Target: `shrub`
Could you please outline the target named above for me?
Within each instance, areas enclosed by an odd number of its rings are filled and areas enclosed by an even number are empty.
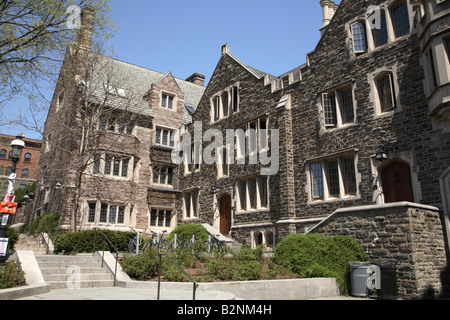
[[[5,263],[0,265],[0,289],[7,289],[26,285],[25,275],[20,269],[20,265],[17,263]]]
[[[341,290],[344,295],[348,295],[350,291],[349,268],[349,262],[366,261],[366,254],[363,247],[350,237],[346,236],[327,237],[317,234],[312,234],[306,235],[296,234],[287,237],[278,244],[273,259],[274,262],[288,268],[297,274],[302,277],[331,277],[336,278]]]
[[[43,216],[39,216],[35,218],[32,224],[30,231],[31,234],[35,234],[44,233],[54,234],[59,233],[60,229],[59,219],[59,215],[56,213],[50,213]]]
[[[139,255],[135,256],[129,254],[125,255],[121,265],[123,269],[130,277],[135,279],[144,281],[152,278],[157,276],[159,263],[157,257],[157,249],[150,249]]]
[[[168,241],[172,241],[174,237],[174,233],[178,235],[178,239],[186,241],[190,241],[192,239],[192,235],[195,235],[199,240],[197,241],[203,242],[207,240],[208,240],[209,234],[206,230],[202,225],[194,224],[184,224],[186,225],[181,225],[177,227],[173,230],[169,236]]]
[[[6,233],[6,238],[10,239],[8,241],[7,251],[13,251],[15,246],[15,245],[19,239],[19,235],[15,229],[8,227],[7,226]]]
[[[94,240],[95,242],[97,251],[103,251],[103,243],[105,246],[105,250],[108,251],[115,252],[114,248],[107,242],[101,233],[93,230],[88,231],[72,232],[64,234],[58,235],[53,239],[54,249],[55,253],[71,254],[82,253],[92,253],[94,248]],[[128,244],[133,237],[133,233],[129,232],[112,231],[108,230],[103,230],[103,235],[104,233],[119,252],[126,252],[128,249]]]

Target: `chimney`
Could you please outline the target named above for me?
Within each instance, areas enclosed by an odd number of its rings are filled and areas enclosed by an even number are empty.
[[[200,73],[195,73],[189,77],[184,81],[186,81],[202,86],[204,86],[205,79],[205,75],[204,75]]]
[[[320,0],[320,4],[323,10],[323,24],[321,28],[320,29],[322,36],[326,28],[331,21],[339,5],[330,0]]]
[[[80,46],[80,48],[85,49],[91,50],[93,39],[94,28],[95,14],[95,9],[89,5],[85,5],[81,11],[81,27],[77,31],[76,44]]]

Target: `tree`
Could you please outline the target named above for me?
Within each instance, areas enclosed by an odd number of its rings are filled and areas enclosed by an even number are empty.
[[[108,0],[43,0],[39,1],[29,0],[0,0],[0,107],[4,107],[6,102],[20,94],[26,94],[33,98],[42,97],[41,90],[42,83],[49,82],[53,85],[58,76],[53,70],[59,70],[68,46],[74,43],[77,36],[79,37],[81,8],[88,6],[96,11],[95,20],[95,32],[96,38],[103,39],[111,37],[115,27],[109,15],[111,9]]]

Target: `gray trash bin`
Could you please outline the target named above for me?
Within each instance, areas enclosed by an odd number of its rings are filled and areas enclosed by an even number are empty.
[[[369,279],[369,274],[367,271],[370,265],[369,263],[350,263],[350,272],[351,288],[351,292],[352,296],[357,297],[366,297],[367,294],[366,289],[367,280]]]

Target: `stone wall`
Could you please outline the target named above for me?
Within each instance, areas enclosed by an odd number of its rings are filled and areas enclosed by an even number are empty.
[[[444,239],[439,210],[434,207],[403,202],[394,204],[365,206],[338,210],[332,215],[311,230],[310,232],[316,232],[327,236],[342,235],[347,235],[356,239],[368,251],[368,262],[376,265],[394,267],[396,271],[400,299],[417,299],[446,296],[450,293],[448,258],[445,251]]]

